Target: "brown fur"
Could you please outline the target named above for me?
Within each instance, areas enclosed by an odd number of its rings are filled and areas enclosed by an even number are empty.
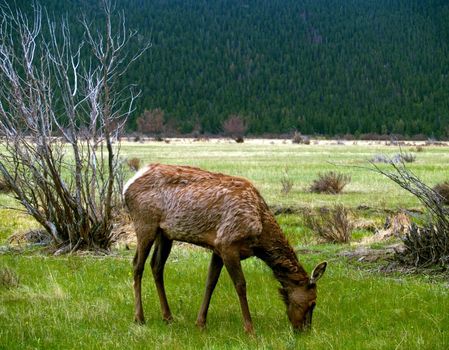
[[[186,242],[210,248],[213,252],[204,300],[196,323],[203,328],[205,324],[209,302],[223,265],[226,267],[234,283],[240,301],[246,330],[251,333],[253,328],[246,297],[246,284],[241,267],[240,260],[253,256],[259,257],[268,264],[281,284],[290,320],[295,328],[303,328],[309,306],[316,301],[316,288],[309,288],[309,278],[260,194],[252,184],[245,179],[206,171],[194,167],[153,164],[146,167],[125,185],[125,200],[135,226],[138,244],[134,264],[134,283],[136,302],[136,321],[144,322],[141,298],[141,280],[145,261],[150,251],[152,244],[156,241],[151,264],[165,320],[171,320],[171,314],[165,293],[163,281],[163,270],[173,240]],[[322,270],[316,280],[321,276],[325,268],[325,264]],[[294,309],[290,315],[289,308]]]

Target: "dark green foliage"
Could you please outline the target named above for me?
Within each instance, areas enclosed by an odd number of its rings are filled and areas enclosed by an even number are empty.
[[[238,113],[246,117],[250,133],[287,132],[297,129],[306,134],[318,133],[330,135],[351,133],[357,135],[369,133],[413,135],[418,134],[439,137],[448,137],[445,127],[449,120],[449,2],[440,0],[356,1],[334,0],[295,0],[203,1],[191,0],[161,1],[137,1],[117,0],[117,8],[124,8],[129,24],[141,33],[139,41],[151,37],[153,46],[123,79],[123,83],[137,81],[143,92],[128,126],[129,130],[137,128],[136,119],[146,109],[161,108],[180,132],[191,132],[197,124],[201,132],[219,133],[223,122],[230,114]],[[81,11],[91,14],[97,12],[97,2],[41,0],[51,13],[61,16],[67,14],[75,26],[73,33],[77,36],[76,19]],[[29,5],[29,1],[17,0],[19,6]]]

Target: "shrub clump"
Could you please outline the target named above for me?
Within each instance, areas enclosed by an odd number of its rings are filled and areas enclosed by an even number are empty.
[[[15,272],[9,268],[7,267],[5,268],[1,268],[0,271],[0,287],[2,287],[8,289],[17,288],[19,285],[19,279]]]
[[[336,243],[346,243],[350,242],[354,225],[353,221],[351,218],[351,211],[343,206],[344,205],[339,204],[331,209],[323,208],[318,214],[314,215],[309,212],[304,215],[304,221],[305,225],[318,235],[321,240],[325,242]]]
[[[410,163],[415,162],[416,158],[416,156],[412,153],[402,153],[399,155],[402,161],[406,163]]]
[[[238,143],[244,143],[244,136],[248,128],[248,125],[244,118],[239,115],[231,115],[222,123],[223,130],[226,135],[234,139]]]
[[[448,205],[449,205],[449,183],[448,181],[444,181],[446,182],[438,184],[437,185],[433,187],[433,189],[439,196],[443,204]]]
[[[293,187],[293,181],[289,176],[288,171],[288,167],[285,167],[284,172],[283,170],[283,175],[281,179],[281,186],[282,184],[281,193],[285,195],[286,195],[290,192]]]
[[[295,132],[292,139],[292,143],[295,144],[304,144],[308,145],[310,144],[310,140],[309,137],[306,136],[301,134],[300,132],[296,131]]]
[[[12,192],[12,189],[9,183],[2,177],[0,177],[0,193],[8,193]]]
[[[127,160],[127,164],[130,169],[134,171],[138,171],[140,169],[141,165],[141,160],[139,158],[135,157]]]
[[[424,223],[419,226],[413,222],[403,240],[405,249],[401,252],[397,253],[398,260],[408,265],[419,267],[426,267],[434,265],[438,265],[446,269],[449,268],[449,213],[443,202],[439,193],[425,184],[402,163],[398,165],[390,163],[394,171],[388,171],[381,169],[373,164],[376,171],[385,176],[412,194],[422,203],[426,210]]]
[[[390,164],[390,163],[394,164],[405,163],[411,163],[416,161],[416,157],[417,156],[412,153],[398,153],[391,157],[389,157],[383,154],[377,154],[373,156],[370,160],[371,163],[385,163]]]
[[[314,193],[318,193],[337,194],[341,192],[346,185],[350,183],[351,179],[349,175],[347,175],[340,173],[331,171],[324,173],[319,173],[318,178],[314,180],[310,187],[310,191]]]

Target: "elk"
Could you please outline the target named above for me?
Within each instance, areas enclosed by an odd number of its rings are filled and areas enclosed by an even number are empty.
[[[212,294],[217,283],[223,266],[227,269],[236,290],[240,302],[245,332],[253,333],[253,326],[247,300],[245,279],[241,265],[241,260],[254,256],[263,260],[272,270],[275,277],[281,284],[280,293],[286,305],[288,317],[294,330],[303,330],[311,325],[312,315],[316,302],[316,283],[326,270],[327,262],[322,262],[315,267],[310,277],[299,262],[295,253],[257,189],[247,179],[202,170],[194,167],[151,164],[140,170],[124,187],[124,198],[135,228],[137,239],[137,247],[133,262],[135,305],[135,322],[145,323],[142,304],[141,285],[145,262],[154,243],[154,250],[151,260],[151,267],[159,298],[164,321],[172,321],[172,316],[165,292],[163,275],[164,267],[171,250],[173,240],[185,242],[208,248],[212,251],[205,292],[196,323],[201,328],[205,327],[207,314]]]

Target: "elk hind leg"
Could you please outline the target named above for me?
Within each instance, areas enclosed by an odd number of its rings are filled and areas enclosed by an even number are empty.
[[[158,294],[160,302],[163,319],[168,322],[172,321],[172,316],[167,299],[164,284],[164,270],[165,264],[170,253],[172,245],[172,241],[165,237],[161,229],[158,229],[158,235],[157,242],[153,253],[151,261],[151,265],[152,271]]]
[[[135,322],[142,324],[145,322],[142,303],[141,288],[141,283],[146,260],[149,254],[156,235],[156,228],[153,228],[140,232],[140,230],[136,230],[137,236],[137,246],[135,255],[133,260],[134,280],[135,308]]]

